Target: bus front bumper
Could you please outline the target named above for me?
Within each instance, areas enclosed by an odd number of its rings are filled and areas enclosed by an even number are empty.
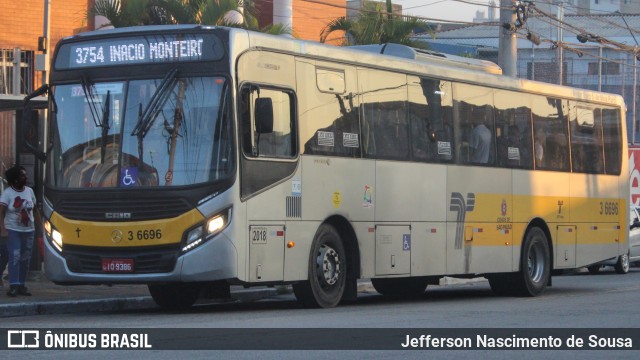
[[[202,282],[237,278],[237,252],[232,242],[223,232],[194,249],[178,256],[173,270],[168,272],[148,273],[135,273],[135,263],[134,272],[126,273],[116,273],[74,272],[70,270],[66,260],[53,246],[45,235],[44,267],[47,278],[55,283],[66,284],[107,284],[181,282]]]

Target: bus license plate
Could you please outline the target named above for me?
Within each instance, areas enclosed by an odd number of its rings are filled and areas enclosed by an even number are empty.
[[[129,273],[134,271],[134,259],[117,259],[103,258],[102,261],[102,272],[119,273]]]

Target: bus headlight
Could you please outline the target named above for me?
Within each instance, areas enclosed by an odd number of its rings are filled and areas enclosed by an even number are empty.
[[[52,241],[53,243],[59,251],[62,251],[63,239],[61,233],[56,230],[53,230],[52,235]]]
[[[62,251],[63,241],[63,239],[62,234],[53,227],[49,220],[45,220],[44,223],[44,228],[47,238],[50,239],[51,244],[60,252]]]
[[[208,240],[223,230],[228,224],[230,219],[231,209],[229,208],[209,218],[208,220],[187,232],[182,250],[184,252],[190,251]]]

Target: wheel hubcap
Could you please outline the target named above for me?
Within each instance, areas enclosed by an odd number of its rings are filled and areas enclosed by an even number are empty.
[[[338,253],[332,248],[326,245],[322,245],[319,251],[317,262],[319,272],[319,276],[323,279],[326,284],[330,285],[334,285],[338,281],[341,270],[340,267],[340,261]]]
[[[540,245],[535,244],[531,249],[531,251],[528,257],[528,272],[530,277],[533,282],[538,282],[542,279],[544,271],[544,257]]]

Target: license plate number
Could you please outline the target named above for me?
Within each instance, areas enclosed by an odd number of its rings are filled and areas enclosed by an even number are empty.
[[[129,273],[134,271],[134,259],[112,259],[106,258],[102,260],[102,272],[121,273]]]

